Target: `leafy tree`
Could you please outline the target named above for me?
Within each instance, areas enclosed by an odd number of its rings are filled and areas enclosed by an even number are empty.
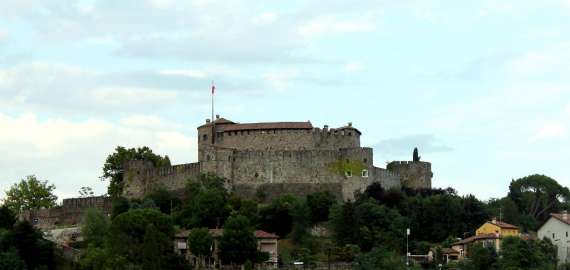
[[[16,221],[16,217],[13,211],[9,208],[6,206],[1,206],[0,209],[0,229],[4,229],[11,230],[13,226]]]
[[[469,255],[470,257],[470,262],[472,266],[472,269],[477,270],[488,270],[495,269],[498,257],[496,252],[493,247],[484,247],[480,244],[474,244],[470,249]]]
[[[158,189],[153,191],[148,195],[144,198],[152,200],[162,213],[170,214],[172,210],[178,208],[181,203],[180,199],[171,192],[163,188]]]
[[[112,204],[111,217],[114,218],[120,214],[126,212],[130,209],[130,204],[127,198],[123,197],[114,197],[116,198],[112,198]]]
[[[94,196],[94,193],[91,187],[81,187],[79,191],[80,197],[89,197]]]
[[[306,202],[301,200],[295,201],[290,213],[293,223],[291,235],[292,240],[298,243],[302,243],[306,241],[310,236],[308,232],[310,219],[310,210]]]
[[[332,208],[329,219],[331,231],[336,242],[340,246],[356,243],[357,234],[355,229],[354,231],[354,225],[356,224],[355,209],[355,202],[349,201],[342,204],[338,205]]]
[[[81,255],[79,263],[82,270],[95,270],[104,269],[107,264],[108,258],[105,248],[96,246],[90,243]]]
[[[461,214],[461,225],[464,226],[460,229],[464,232],[469,232],[473,234],[475,229],[480,226],[489,219],[489,215],[487,211],[486,206],[483,202],[480,201],[474,196],[470,194],[461,198],[462,206],[463,210]]]
[[[21,259],[26,263],[27,269],[35,269],[40,266],[45,267],[48,269],[54,269],[54,253],[53,255],[54,248],[52,243],[42,238],[42,233],[34,228],[27,221],[17,222],[14,227],[13,232],[13,238],[14,240],[13,245],[16,249]]]
[[[566,187],[561,186],[558,182],[548,176],[535,174],[512,181],[509,187],[509,192],[508,196],[517,206],[520,213],[529,217],[536,222],[531,222],[534,227],[529,229],[535,229],[538,225],[546,220],[551,212],[556,212],[562,210],[563,205],[570,197],[570,190]]]
[[[416,146],[413,151],[413,162],[419,162],[421,157],[419,155],[418,149]]]
[[[317,192],[309,194],[306,198],[307,204],[310,210],[311,223],[314,224],[321,222],[327,221],[329,216],[330,209],[336,202],[336,198],[331,192],[326,191],[324,192]]]
[[[205,257],[210,256],[212,251],[213,239],[210,233],[208,228],[196,228],[192,229],[188,237],[188,243],[191,253],[199,257],[201,262]]]
[[[109,222],[106,216],[100,211],[96,209],[87,209],[85,212],[81,230],[85,243],[94,245],[94,247],[102,247],[104,243],[108,230],[109,226]]]
[[[18,256],[17,252],[13,249],[12,250],[6,251],[5,252],[1,251],[0,252],[0,270],[24,270],[26,269],[26,265],[24,261]]]
[[[55,207],[57,198],[53,193],[55,189],[54,185],[48,185],[48,181],[39,181],[33,174],[23,179],[18,183],[13,185],[6,193],[4,204],[13,211],[18,214],[25,210],[38,210],[36,209]]]
[[[103,167],[103,172],[102,179],[106,179],[110,181],[108,188],[108,194],[113,197],[121,196],[123,189],[123,167],[125,162],[129,160],[146,160],[152,162],[155,167],[170,166],[170,161],[167,155],[163,157],[152,152],[152,151],[149,147],[127,148],[120,146],[118,146],[113,153],[108,156]]]
[[[251,262],[256,260],[257,256],[257,242],[254,233],[253,228],[251,228],[247,218],[242,216],[233,216],[228,219],[224,227],[224,232],[220,240],[219,246],[220,250],[220,258],[224,264],[236,264],[240,265],[249,260]]]
[[[167,253],[170,247],[169,238],[165,235],[157,230],[157,228],[152,224],[148,224],[145,230],[143,241],[142,249],[143,261],[143,270],[157,270],[164,269],[165,264],[163,256]]]
[[[171,218],[156,209],[133,209],[119,215],[114,218],[110,227],[106,242],[107,253],[113,258],[109,258],[112,264],[123,265],[125,264],[142,267],[144,254],[149,251],[144,249],[150,245],[151,237],[156,249],[160,251],[162,256],[167,257],[172,256],[171,239],[174,234],[174,230]],[[147,229],[152,229],[151,233],[150,231],[147,236]],[[164,244],[170,248],[163,248]],[[170,268],[162,266],[165,270]],[[147,239],[145,246],[145,238]]]
[[[292,221],[291,210],[294,204],[298,200],[296,197],[289,195],[284,195],[273,200],[270,205],[264,206],[260,208],[260,223],[262,229],[266,231],[272,232],[277,234],[283,238],[291,232],[292,228]]]
[[[258,204],[256,200],[246,198],[242,198],[236,195],[233,195],[229,197],[228,203],[231,209],[231,215],[241,215],[247,217],[249,220],[250,224],[256,227],[260,219],[258,211]]]
[[[539,240],[523,240],[517,237],[505,237],[502,241],[499,263],[500,269],[517,269],[526,270],[555,269],[556,263],[555,248],[549,241]]]
[[[397,270],[402,270],[406,269],[405,264],[400,256],[396,252],[387,250],[383,248],[374,248],[369,252],[358,257],[357,260],[358,263],[356,269],[363,270],[374,270],[378,269]]]

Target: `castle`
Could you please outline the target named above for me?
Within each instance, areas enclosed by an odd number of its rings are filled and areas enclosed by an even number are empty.
[[[386,169],[374,167],[372,148],[360,147],[360,137],[362,133],[350,123],[343,127],[331,128],[325,125],[322,129],[314,127],[309,121],[303,122],[238,123],[216,116],[216,120],[207,119],[205,123],[198,127],[198,162],[167,167],[155,168],[151,161],[135,160],[125,162],[123,178],[124,186],[123,195],[128,198],[140,198],[158,188],[163,188],[176,192],[184,190],[187,180],[198,177],[202,173],[214,173],[227,179],[227,188],[243,196],[255,196],[261,194],[268,200],[282,194],[289,193],[302,196],[315,191],[329,191],[344,200],[354,199],[355,193],[363,190],[372,183],[380,183],[385,189],[406,187],[411,188],[431,188],[431,163],[418,161],[397,161],[389,163]]]

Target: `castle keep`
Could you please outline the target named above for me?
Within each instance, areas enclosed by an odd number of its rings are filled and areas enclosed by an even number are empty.
[[[373,163],[373,152],[371,148],[360,146],[361,132],[349,123],[345,126],[337,128],[316,128],[309,122],[238,123],[216,116],[214,122],[207,118],[206,123],[198,127],[198,162],[168,167],[154,168],[151,162],[139,160],[129,161],[125,164],[123,195],[128,198],[140,198],[155,189],[162,188],[173,191],[182,191],[188,179],[196,178],[201,173],[214,173],[228,179],[227,188],[244,196],[251,196],[262,193],[269,199],[285,193],[301,195],[317,191],[330,191],[340,199],[348,200],[354,198],[355,192],[364,190],[368,185],[378,181],[385,189],[405,187],[416,188],[431,188],[431,164],[426,162],[394,162],[388,165],[392,170],[375,167]]]

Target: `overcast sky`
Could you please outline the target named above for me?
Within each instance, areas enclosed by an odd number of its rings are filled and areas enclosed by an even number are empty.
[[[418,146],[423,160],[433,162],[435,187],[453,187],[463,194],[472,193],[483,199],[506,195],[510,180],[536,173],[549,175],[565,185],[570,184],[568,165],[570,114],[570,0],[461,1],[409,0],[310,1],[276,0],[195,0],[191,1],[151,0],[92,1],[1,0],[0,8],[0,192],[27,175],[34,174],[55,184],[60,198],[77,196],[81,186],[90,186],[99,194],[105,193],[107,183],[99,179],[104,159],[118,145],[130,147],[148,145],[158,154],[168,154],[174,163],[196,162],[196,129],[210,114],[210,80],[217,82],[216,111],[224,117],[239,122],[276,121],[310,121],[317,126],[340,126],[352,121],[363,133],[362,145],[374,147],[375,165],[384,167],[388,160],[410,160],[414,146]]]

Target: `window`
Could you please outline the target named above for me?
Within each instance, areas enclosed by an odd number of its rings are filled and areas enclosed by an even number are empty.
[[[232,133],[230,132],[228,132],[228,136],[232,136]]]
[[[202,136],[202,140],[205,141],[206,141],[208,137],[207,134],[203,134]]]
[[[566,236],[568,239],[568,232],[566,232]]]
[[[367,178],[368,176],[368,170],[364,169],[362,171],[362,177]]]
[[[554,241],[555,235],[555,233],[552,233],[552,238]]]
[[[352,171],[348,170],[346,171],[345,172],[345,176],[348,177],[352,177]]]
[[[352,136],[352,133],[350,132],[349,131],[348,136]]]

